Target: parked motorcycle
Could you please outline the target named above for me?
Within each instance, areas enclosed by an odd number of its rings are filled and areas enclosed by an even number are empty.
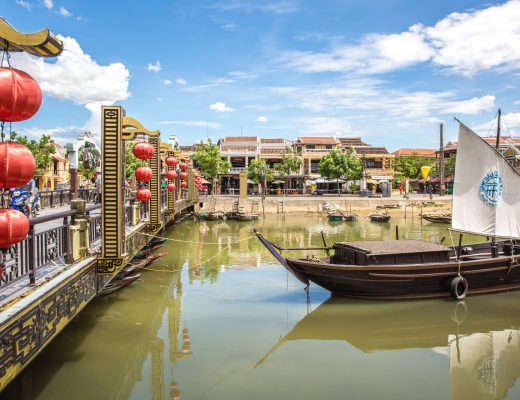
[[[30,193],[23,189],[19,188],[9,189],[10,197],[9,208],[14,209],[23,213],[28,218],[36,216],[38,212],[40,207],[39,198],[39,194],[35,193],[32,197],[31,208],[31,216],[29,213],[27,206],[27,201],[30,196]]]

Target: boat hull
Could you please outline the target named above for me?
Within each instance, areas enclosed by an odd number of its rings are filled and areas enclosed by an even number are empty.
[[[308,260],[287,258],[287,263],[297,274],[318,285],[330,291],[335,295],[356,298],[388,300],[386,299],[419,299],[445,297],[451,296],[450,287],[453,279],[458,276],[459,267],[457,262],[438,263],[415,265],[382,265],[372,266],[343,265],[327,263],[322,259]],[[467,280],[469,295],[502,292],[520,289],[520,264],[512,262],[510,257],[502,256],[495,258],[488,258],[480,260],[460,261],[460,275]]]

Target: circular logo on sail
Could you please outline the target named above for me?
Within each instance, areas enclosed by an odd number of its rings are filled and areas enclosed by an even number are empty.
[[[497,205],[501,197],[503,188],[502,179],[497,171],[493,171],[488,173],[483,179],[480,185],[480,194],[483,201],[487,204],[493,206]]]

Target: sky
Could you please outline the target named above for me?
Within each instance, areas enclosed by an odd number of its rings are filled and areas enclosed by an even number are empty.
[[[32,119],[12,125],[12,129],[32,137],[48,133],[59,143],[68,143],[85,129],[100,137],[100,105],[122,105],[128,115],[138,119],[148,129],[161,131],[164,141],[172,134],[177,135],[182,145],[234,135],[288,138],[328,135],[360,136],[370,144],[387,147],[391,151],[404,147],[421,148],[438,148],[439,123],[443,121],[446,140],[456,139],[458,127],[454,116],[482,134],[495,133],[497,108],[502,108],[504,134],[520,135],[520,1],[488,2],[457,0],[426,2],[410,0],[281,0],[163,1],[2,0],[2,17],[21,32],[33,32],[47,27],[64,41],[64,51],[57,59],[43,60],[24,54],[13,54],[10,59],[12,67],[25,70],[38,81],[44,94],[41,109]]]

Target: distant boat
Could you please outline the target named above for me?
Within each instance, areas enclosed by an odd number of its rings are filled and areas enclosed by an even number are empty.
[[[391,217],[390,214],[389,214],[385,212],[375,212],[370,214],[369,213],[368,217],[371,221],[376,222],[387,222],[389,221]]]
[[[269,241],[259,231],[255,230],[258,238],[282,265],[304,284],[308,286],[311,281],[329,290],[335,295],[371,299],[419,299],[451,296],[459,301],[467,295],[502,292],[520,289],[520,175],[499,152],[466,126],[460,122],[453,198],[452,229],[461,232],[459,244],[449,247],[421,240],[400,240],[347,242],[338,242],[329,247],[323,234],[323,246],[300,248],[283,248]],[[489,242],[468,246],[462,245],[462,231],[493,238]],[[326,252],[325,258],[309,255],[305,258],[283,257],[280,252],[293,250],[320,251]],[[508,238],[503,241],[496,238]]]
[[[447,211],[443,212],[426,212],[421,214],[421,217],[425,220],[429,222],[438,223],[451,223],[452,217],[452,216],[451,212]]]

